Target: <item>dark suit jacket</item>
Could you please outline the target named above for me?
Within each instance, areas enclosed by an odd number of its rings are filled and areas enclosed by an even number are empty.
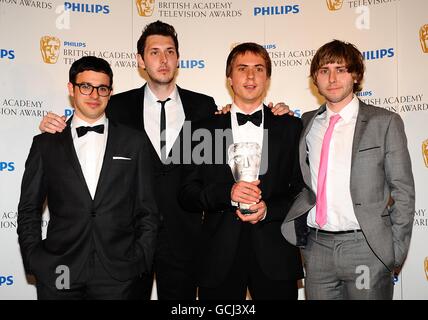
[[[48,285],[55,285],[55,279],[60,275],[55,273],[57,266],[64,265],[69,268],[71,284],[76,281],[90,254],[95,250],[104,266],[112,277],[122,281],[127,280],[150,270],[152,263],[159,220],[158,213],[153,195],[153,179],[148,151],[148,141],[141,133],[109,121],[108,138],[102,167],[94,199],[90,195],[74,148],[69,121],[68,125],[62,133],[35,135],[27,161],[22,183],[21,195],[18,210],[18,228],[19,242],[25,266],[28,272],[34,274],[38,280]],[[41,215],[46,198],[49,209],[50,217],[46,240],[41,240]],[[131,160],[115,159],[112,157],[125,157]]]
[[[356,217],[367,241],[376,256],[392,271],[394,267],[399,267],[403,264],[409,248],[415,209],[415,190],[410,157],[407,146],[407,142],[402,119],[397,114],[381,108],[360,102],[353,140],[350,185],[350,191]],[[299,147],[300,159],[300,165],[306,187],[302,189],[292,206],[289,213],[282,225],[282,232],[287,241],[301,247],[305,247],[307,231],[306,227],[307,213],[316,203],[315,191],[311,187],[310,166],[307,153],[306,137],[310,130],[316,116],[326,110],[326,106],[322,105],[319,109],[306,113],[302,116],[304,127]],[[394,198],[394,205],[389,205],[390,197]]]
[[[264,124],[265,132],[263,146],[262,162],[266,160],[268,165],[266,174],[260,176],[261,183],[262,197],[267,206],[267,214],[264,220],[250,226],[253,247],[258,261],[266,276],[276,280],[289,280],[298,279],[303,276],[299,252],[296,248],[287,243],[281,236],[280,227],[295,196],[299,190],[301,179],[298,163],[298,144],[301,128],[301,123],[299,119],[287,115],[279,117],[275,116],[265,106],[264,111]],[[207,287],[215,287],[223,281],[231,266],[235,257],[239,238],[239,234],[243,224],[237,217],[235,213],[236,208],[232,207],[230,193],[234,180],[229,166],[226,161],[226,154],[228,147],[232,142],[231,130],[227,130],[229,134],[228,142],[216,140],[212,145],[212,154],[215,159],[223,159],[219,165],[213,160],[213,164],[189,165],[184,172],[183,182],[180,198],[182,204],[188,211],[199,212],[204,211],[203,230],[203,237],[201,243],[199,270],[199,285]],[[203,122],[198,125],[202,128],[207,128],[213,137],[216,129],[226,130],[231,128],[231,115],[227,114]],[[222,142],[224,147],[218,148]],[[298,186],[292,190],[291,186]]]
[[[155,150],[150,142],[149,152],[154,166],[155,184],[154,192],[160,213],[163,218],[163,224],[167,231],[168,242],[176,256],[177,259],[183,259],[188,260],[193,256],[201,226],[201,215],[197,214],[190,214],[181,208],[178,203],[178,191],[181,183],[180,179],[182,166],[177,164],[163,164],[160,160]],[[112,96],[106,111],[108,117],[121,123],[141,131],[144,130],[144,87],[125,92]],[[186,121],[197,121],[210,117],[214,117],[214,113],[217,108],[213,98],[202,94],[183,89],[178,86],[178,92],[183,105]],[[183,141],[189,142],[190,137],[187,136],[183,137],[183,129],[173,147],[174,150],[178,149],[181,154]]]

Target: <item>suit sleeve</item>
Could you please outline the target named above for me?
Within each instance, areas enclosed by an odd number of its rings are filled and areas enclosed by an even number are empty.
[[[204,181],[203,175],[204,165],[187,165],[182,171],[182,179],[181,189],[179,195],[179,203],[186,211],[199,213],[203,211],[208,212],[222,212],[226,210],[232,209],[230,192],[234,182],[228,183],[229,182],[221,183],[212,183]]]
[[[267,213],[265,219],[261,222],[279,221],[283,222],[293,202],[297,195],[302,189],[304,185],[299,163],[299,141],[302,128],[302,124],[299,119],[296,126],[289,130],[285,130],[286,135],[283,141],[287,141],[291,146],[289,150],[290,154],[290,162],[287,164],[287,161],[283,160],[283,165],[288,165],[290,166],[291,177],[289,181],[283,184],[285,190],[276,194],[276,195],[264,200],[267,207]],[[288,134],[292,130],[294,131],[292,135]]]
[[[159,214],[154,195],[154,185],[153,168],[149,154],[147,137],[143,136],[140,140],[142,141],[138,157],[137,178],[137,198],[136,229],[137,238],[136,240],[138,249],[143,252],[145,268],[144,272],[150,272],[152,266],[159,224]]]
[[[401,266],[407,254],[409,248],[415,209],[415,190],[410,157],[407,146],[407,141],[402,120],[399,115],[393,114],[391,120],[386,136],[385,170],[387,182],[390,188],[391,195],[395,202],[391,208],[390,213],[394,245],[395,265],[397,267]]]
[[[44,177],[44,171],[40,148],[40,141],[35,137],[32,144],[29,155],[26,161],[24,174],[22,179],[20,200],[18,206],[18,216],[17,220],[18,224],[17,230],[18,238],[25,269],[27,273],[31,273],[30,257],[33,251],[42,241],[41,220],[43,209],[43,205],[46,198],[47,190],[46,183]]]

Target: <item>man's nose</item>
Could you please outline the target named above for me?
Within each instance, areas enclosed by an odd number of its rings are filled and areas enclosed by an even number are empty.
[[[336,82],[337,78],[336,72],[335,71],[331,71],[329,74],[329,82],[332,83]]]
[[[165,53],[161,52],[160,55],[161,63],[166,63],[168,60],[167,55]]]

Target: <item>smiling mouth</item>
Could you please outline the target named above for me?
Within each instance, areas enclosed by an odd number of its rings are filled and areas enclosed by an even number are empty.
[[[244,88],[249,89],[251,90],[256,88],[256,85],[244,85]]]
[[[91,108],[95,108],[100,106],[100,103],[94,102],[87,102],[87,105],[91,107]]]

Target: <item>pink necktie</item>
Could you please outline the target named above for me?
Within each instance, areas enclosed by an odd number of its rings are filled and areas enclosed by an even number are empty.
[[[328,163],[329,152],[329,148],[332,135],[334,127],[340,118],[339,114],[330,117],[329,125],[325,133],[323,140],[321,152],[320,162],[318,174],[317,187],[316,210],[316,223],[322,228],[326,224],[327,220],[327,211],[326,188],[326,183]]]

